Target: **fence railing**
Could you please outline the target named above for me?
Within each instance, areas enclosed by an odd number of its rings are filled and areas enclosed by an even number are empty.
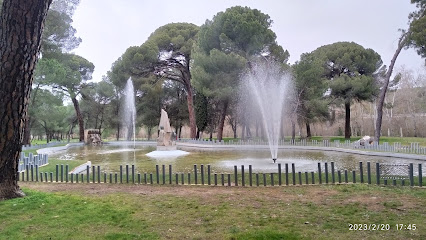
[[[219,172],[212,169],[211,165],[194,165],[192,170],[188,172],[173,172],[173,165],[156,165],[154,171],[141,173],[135,167],[135,165],[120,165],[118,172],[112,172],[102,171],[100,166],[87,166],[83,173],[69,173],[69,165],[56,165],[56,171],[52,172],[40,172],[38,167],[28,167],[17,177],[21,181],[83,183],[133,184],[160,185],[203,185],[226,186],[268,186],[330,184],[362,183],[369,184],[386,185],[390,184],[394,185],[423,186],[422,164],[419,163],[416,170],[413,163],[406,165],[401,174],[401,165],[397,166],[399,170],[393,171],[392,166],[388,164],[378,163],[372,164],[368,161],[365,166],[363,162],[359,162],[359,169],[351,171],[345,170],[337,170],[334,162],[326,163],[318,163],[318,167],[316,171],[307,172],[297,171],[294,163],[290,164],[287,163],[283,165],[279,163],[275,171],[266,173],[258,172],[249,165],[234,166],[233,172]]]
[[[30,168],[37,168],[48,164],[49,162],[48,155],[46,154],[42,154],[34,155],[31,153],[27,154],[29,155],[27,157],[24,152],[21,152],[20,158],[18,166],[18,172],[22,172]]]
[[[299,141],[289,140],[278,140],[278,146],[297,146],[320,147],[329,147],[366,150],[386,152],[403,153],[417,154],[421,154],[426,155],[426,147],[421,147],[417,142],[411,143],[407,146],[402,144],[398,142],[391,144],[385,142],[380,145],[376,143],[360,145],[357,141],[353,142],[349,140],[345,140],[344,142],[340,142],[340,140],[336,140],[332,141],[328,140],[314,140],[308,141],[305,138]],[[238,145],[245,146],[252,145],[259,146],[263,145],[267,146],[269,142],[261,140],[240,140],[236,141],[232,140],[227,141],[223,141],[199,139],[178,139],[178,142],[187,143],[201,144],[212,145]]]
[[[79,141],[77,140],[69,140],[71,141],[65,140],[67,141],[52,141],[46,144],[42,144],[24,145],[22,146],[22,150],[29,150],[45,148],[52,147],[68,143],[77,142]]]

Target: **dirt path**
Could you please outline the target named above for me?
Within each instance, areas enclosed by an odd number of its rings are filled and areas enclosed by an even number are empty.
[[[137,195],[165,195],[184,196],[188,195],[195,196],[205,199],[209,199],[213,196],[224,196],[228,198],[240,198],[261,197],[265,200],[283,200],[287,201],[298,200],[306,200],[318,202],[323,201],[332,196],[339,193],[338,191],[330,188],[327,189],[316,186],[278,187],[234,187],[194,186],[168,186],[156,185],[152,186],[148,185],[104,184],[76,184],[54,183],[35,183],[21,182],[19,186],[45,192],[51,192],[75,194],[79,194],[93,196],[100,196],[119,193]]]

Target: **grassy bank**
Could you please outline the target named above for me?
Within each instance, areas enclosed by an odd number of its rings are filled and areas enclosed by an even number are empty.
[[[0,239],[49,238],[58,239],[182,239],[343,239],[421,239],[426,237],[426,228],[424,221],[426,214],[426,189],[369,186],[359,184],[349,185],[288,187],[246,188],[178,186],[145,186],[101,184],[73,184],[21,183],[28,197],[0,202]],[[349,224],[389,224],[390,230],[349,231]],[[416,230],[397,230],[396,224],[416,224]]]

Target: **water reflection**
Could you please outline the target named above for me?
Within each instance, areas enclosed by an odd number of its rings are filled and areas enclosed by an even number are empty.
[[[152,158],[145,155],[148,153],[155,150],[155,146],[137,146],[134,152],[132,146],[125,147],[121,146],[105,145],[101,147],[97,146],[86,146],[69,148],[67,151],[49,156],[53,158],[72,160],[80,160],[91,161],[93,165],[99,165],[103,170],[111,172],[117,172],[120,165],[135,165],[136,169],[139,173],[150,172],[155,172],[155,165],[173,165],[173,172],[188,172],[193,170],[194,164],[200,165],[202,164],[206,165],[210,164],[213,172],[225,172],[232,173],[235,165],[240,169],[243,164],[248,171],[248,165],[252,165],[253,172],[278,172],[277,164],[273,164],[270,156],[270,152],[265,150],[199,150],[180,148],[191,153],[187,155],[178,157],[172,157]],[[423,161],[399,158],[370,156],[328,151],[296,150],[284,149],[286,150],[279,150],[277,163],[281,163],[283,172],[287,163],[291,172],[291,163],[295,164],[296,171],[307,172],[318,171],[318,162],[320,162],[323,170],[325,161],[329,163],[328,168],[331,172],[331,162],[335,163],[335,170],[359,170],[359,162],[363,162],[365,172],[367,169],[367,162],[371,162],[371,172],[375,173],[375,163],[404,164],[414,163],[414,169],[417,173],[417,167],[419,163],[424,163]]]

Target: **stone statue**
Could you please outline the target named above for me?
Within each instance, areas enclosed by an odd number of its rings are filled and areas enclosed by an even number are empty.
[[[173,132],[171,128],[167,112],[163,109],[161,111],[161,116],[159,126],[159,135],[157,139],[157,150],[171,150],[175,148],[175,143],[174,139],[172,139]]]
[[[84,133],[84,141],[86,145],[102,145],[101,134],[99,130],[100,129],[86,129]]]

